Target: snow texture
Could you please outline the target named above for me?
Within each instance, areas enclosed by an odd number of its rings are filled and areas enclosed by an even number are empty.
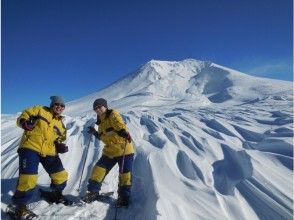
[[[124,78],[97,92],[66,104],[65,123],[68,133],[67,145],[70,147],[69,152],[60,156],[69,175],[69,181],[64,193],[73,199],[85,194],[87,181],[91,173],[92,168],[100,156],[103,144],[87,134],[86,128],[94,123],[96,116],[92,109],[92,103],[96,98],[103,97],[109,100],[109,106],[120,111],[129,128],[136,147],[136,154],[134,162],[132,203],[128,209],[119,209],[118,219],[170,219],[226,219],[230,220],[279,219],[293,219],[293,90],[291,82],[254,77],[213,63],[189,59],[178,62],[152,60]],[[2,162],[1,189],[2,219],[8,219],[4,212],[15,189],[18,173],[18,160],[17,151],[22,131],[15,123],[17,115],[2,115],[1,126],[1,150]],[[50,205],[43,201],[36,192],[30,207],[42,219],[114,219],[114,204],[117,193],[106,203],[96,202],[79,207],[67,207],[63,205]],[[117,190],[118,176],[117,165],[108,175],[102,186],[102,192]],[[50,179],[43,167],[39,166],[38,187],[49,187]],[[84,160],[86,165],[82,173]],[[82,183],[79,190],[80,178]]]

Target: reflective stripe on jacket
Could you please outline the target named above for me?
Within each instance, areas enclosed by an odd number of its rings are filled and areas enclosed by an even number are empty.
[[[64,125],[62,121],[63,117],[61,116],[54,116],[49,107],[43,106],[34,106],[23,111],[21,115],[17,119],[17,125],[21,128],[20,120],[27,120],[31,119],[34,123],[35,127],[32,131],[24,131],[20,144],[20,148],[26,148],[31,149],[37,152],[42,156],[50,155],[51,156],[58,155],[55,148],[54,141],[59,140],[57,141],[61,142],[65,141],[66,137],[66,130]]]
[[[124,148],[126,147],[125,151],[125,155],[131,154],[134,153],[134,148],[132,143],[126,142],[125,138],[121,137],[116,133],[122,129],[126,129],[124,130],[128,131],[126,126],[121,116],[118,111],[114,110],[110,109],[112,110],[107,110],[107,112],[100,118],[100,122],[98,130],[101,139],[105,145],[103,150],[103,154],[111,158],[112,157],[122,156],[124,152]]]

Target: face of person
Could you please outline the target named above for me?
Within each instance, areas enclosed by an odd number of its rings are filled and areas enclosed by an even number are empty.
[[[63,105],[65,104],[55,103],[52,108],[53,112],[58,115],[59,115],[64,111],[65,107],[65,105]]]
[[[97,115],[102,116],[107,110],[107,108],[103,106],[99,106],[93,110],[95,111]]]

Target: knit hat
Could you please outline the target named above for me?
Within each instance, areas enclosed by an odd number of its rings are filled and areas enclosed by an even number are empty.
[[[65,105],[63,98],[60,96],[51,96],[50,98],[51,100],[50,107],[53,107],[55,103],[57,103]]]
[[[104,106],[106,108],[108,108],[107,101],[106,100],[102,98],[99,98],[95,100],[93,104],[93,109],[94,111],[97,107]]]

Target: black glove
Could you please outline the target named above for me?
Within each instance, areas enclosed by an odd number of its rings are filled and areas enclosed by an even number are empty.
[[[131,143],[132,139],[130,133],[125,130],[126,129],[122,129],[116,133],[118,134],[118,135],[124,138],[130,143]]]
[[[68,152],[68,146],[66,144],[55,141],[56,152],[57,151],[59,153],[64,153]]]
[[[97,132],[95,128],[90,126],[89,125],[87,133],[91,134],[95,134]]]
[[[94,127],[89,126],[88,129],[87,133],[92,134],[97,138],[100,139],[100,135],[99,134]]]
[[[33,130],[35,126],[32,120],[28,119],[30,120],[21,119],[20,122],[20,123],[22,127],[25,131],[31,131]]]

